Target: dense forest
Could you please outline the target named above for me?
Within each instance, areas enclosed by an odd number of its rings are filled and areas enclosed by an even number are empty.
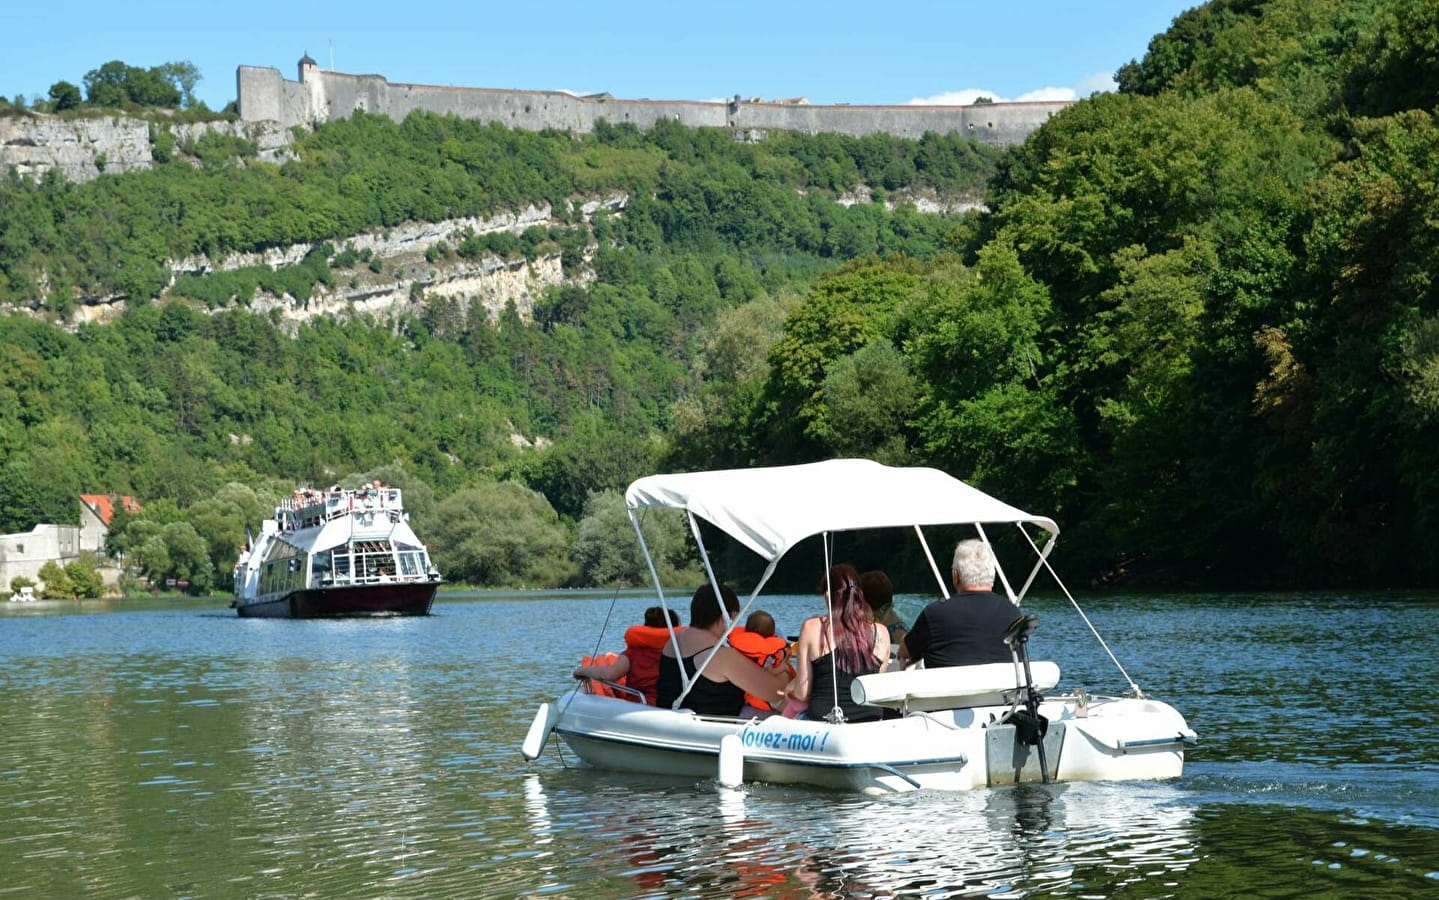
[[[380,475],[405,489],[450,578],[484,584],[615,583],[636,577],[615,491],[651,470],[785,463],[848,455],[936,466],[1061,523],[1063,565],[1098,584],[1222,586],[1423,585],[1435,577],[1439,554],[1420,538],[1438,504],[1439,324],[1434,286],[1439,10],[1422,0],[1218,0],[1185,13],[1117,76],[1120,89],[1075,104],[1004,155],[960,139],[775,135],[751,144],[718,130],[601,128],[595,135],[537,134],[418,114],[401,123],[363,115],[297,136],[295,161],[268,166],[233,139],[175,148],[156,169],[77,184],[9,178],[0,185],[0,300],[33,306],[38,315],[0,318],[0,531],[74,518],[74,495],[103,489],[136,494],[146,509],[117,528],[116,544],[150,576],[185,576],[197,591],[222,584],[245,527],[292,485]],[[290,333],[246,306],[257,289],[301,297],[366,262],[343,248],[358,231],[499,211],[546,201],[562,223],[510,239],[484,238],[443,252],[508,255],[560,253],[571,279],[539,300],[529,320],[510,307],[495,319],[436,300],[398,323],[317,321]],[[171,280],[170,260],[301,243],[317,249],[299,266]],[[60,327],[87,298],[122,296],[130,309],[113,324]],[[924,213],[897,198],[971,196],[984,185],[986,211],[962,216]],[[580,215],[580,203],[612,191],[629,198],[619,214]],[[694,564],[668,533],[665,566],[680,574]]]

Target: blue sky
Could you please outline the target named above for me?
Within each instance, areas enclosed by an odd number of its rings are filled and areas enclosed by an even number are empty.
[[[916,101],[967,102],[979,93],[1001,100],[1068,98],[1108,88],[1117,67],[1144,54],[1150,39],[1198,0],[892,0],[888,2],[836,0],[693,2],[550,0],[544,3],[432,0],[426,2],[246,2],[37,0],[9,5],[2,18],[8,39],[0,60],[0,94],[43,95],[59,79],[81,84],[85,73],[114,58],[143,68],[186,59],[202,71],[196,97],[217,109],[234,98],[237,65],[275,66],[293,80],[298,58],[307,51],[324,69],[384,75],[393,82],[610,93],[622,98],[717,99],[737,94],[770,98],[807,97],[812,103],[899,104]]]

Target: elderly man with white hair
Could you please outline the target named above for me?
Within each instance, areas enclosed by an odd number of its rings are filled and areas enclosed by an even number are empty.
[[[1006,629],[1020,614],[1019,607],[992,591],[997,563],[990,547],[978,538],[959,541],[953,557],[952,578],[956,593],[949,598],[930,603],[920,614],[900,645],[899,658],[906,665],[922,660],[927,668],[970,665],[1011,661],[1011,652],[1002,637]]]

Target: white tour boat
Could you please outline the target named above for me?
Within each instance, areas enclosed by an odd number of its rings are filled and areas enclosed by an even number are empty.
[[[855,679],[852,694],[856,703],[886,707],[893,716],[864,724],[773,716],[762,720],[703,716],[686,709],[655,708],[623,698],[625,689],[596,692],[588,681],[538,709],[521,749],[528,759],[538,758],[553,732],[584,762],[605,769],[716,778],[729,786],[745,780],[813,785],[874,793],[927,789],[968,789],[1025,782],[1173,778],[1182,773],[1185,746],[1196,739],[1182,715],[1169,705],[1147,697],[1114,660],[1130,689],[1127,696],[1093,696],[1080,689],[1054,694],[1061,675],[1054,662],[1028,660],[1027,643],[1037,619],[1019,614],[1007,637],[1015,659],[1010,663],[878,673]],[[832,533],[894,527],[914,531],[943,596],[949,596],[948,571],[942,573],[925,539],[923,526],[968,525],[988,543],[987,526],[1016,526],[1036,560],[1019,586],[1000,568],[997,586],[1018,605],[1047,563],[1059,531],[1053,520],[1021,511],[935,469],[888,467],[872,461],[848,459],[793,466],[649,476],[629,485],[626,506],[648,561],[637,514],[653,506],[685,510],[711,582],[716,580],[697,520],[703,520],[760,556],[767,566],[733,622],[742,622],[785,553],[806,538],[823,534],[827,554]],[[668,606],[665,589],[656,583],[660,604]]]
[[[430,562],[427,549],[410,527],[399,489],[375,484],[356,489],[298,490],[276,508],[274,518],[263,521],[259,535],[242,551],[234,570],[234,607],[242,617],[322,618],[326,617],[428,615],[442,577]]]

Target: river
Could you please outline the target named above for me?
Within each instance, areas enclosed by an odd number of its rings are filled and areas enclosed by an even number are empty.
[[[653,599],[642,594],[443,594],[430,618],[296,622],[238,618],[215,600],[0,604],[0,897],[245,898],[1012,897],[1439,897],[1439,700],[1439,596],[1427,594],[1099,596],[1081,602],[1129,674],[1148,693],[1181,709],[1199,736],[1182,778],[1167,782],[1056,785],[873,798],[759,784],[728,792],[707,781],[610,774],[582,768],[555,743],[532,765],[517,750],[537,704],[557,694],[580,655],[622,646],[620,635]],[[1119,693],[1126,683],[1062,597],[1026,601],[1042,620],[1031,655],[1060,663],[1064,686]],[[818,601],[807,596],[762,600],[790,634]]]

